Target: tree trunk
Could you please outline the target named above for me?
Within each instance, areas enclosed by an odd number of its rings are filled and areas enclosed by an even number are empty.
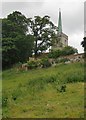
[[[37,47],[37,41],[36,39],[35,48],[35,60],[37,57],[37,50],[38,52]]]

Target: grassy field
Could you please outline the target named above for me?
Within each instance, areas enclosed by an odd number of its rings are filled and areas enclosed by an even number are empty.
[[[3,100],[2,98],[3,106],[3,117],[18,118],[83,118],[84,116],[84,75],[83,64],[81,63],[72,63],[67,65],[63,64],[57,65],[56,67],[52,67],[45,69],[40,69],[25,71],[17,71],[16,68],[4,71],[3,72]],[[61,88],[65,86],[65,90]]]

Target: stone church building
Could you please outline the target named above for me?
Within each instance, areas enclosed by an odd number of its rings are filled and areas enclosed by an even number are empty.
[[[59,8],[59,13],[58,26],[57,34],[57,38],[58,39],[54,40],[54,42],[52,46],[53,51],[54,50],[58,49],[62,49],[64,47],[68,46],[68,36],[64,33],[62,31],[62,25],[61,14],[61,10]]]

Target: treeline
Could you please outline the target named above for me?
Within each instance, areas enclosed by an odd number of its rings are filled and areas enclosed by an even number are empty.
[[[21,12],[17,11],[15,11],[7,16],[7,18],[3,18],[2,21],[2,65],[3,69],[6,68],[12,67],[15,64],[20,62],[23,63],[27,62],[32,55],[34,54],[35,58],[36,57],[41,53],[45,52],[48,48],[50,48],[57,39],[57,41],[59,40],[57,36],[58,28],[54,25],[52,21],[51,21],[49,16],[39,17],[41,16],[34,16],[34,18],[26,18]],[[68,54],[72,54],[76,52],[76,49],[69,47],[66,48],[62,51],[64,52],[60,51],[51,51],[51,53],[49,55],[50,58],[54,58],[59,56],[63,54],[63,55]]]
[[[56,27],[50,20],[50,18],[49,16],[39,17],[41,16],[36,16],[32,19],[33,18],[26,18],[21,12],[17,11],[16,11],[11,14],[8,15],[7,18],[3,18],[2,21],[2,64],[3,68],[11,67],[14,64],[19,62],[23,62],[22,63],[28,60],[30,56],[34,53],[36,58],[39,53],[40,52],[46,51],[52,44],[52,40],[55,39],[56,35],[57,28]]]

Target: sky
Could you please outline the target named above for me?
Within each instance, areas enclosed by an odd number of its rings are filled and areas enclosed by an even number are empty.
[[[52,22],[57,26],[58,26],[58,22],[59,8],[61,8],[62,22],[62,30],[67,36],[68,34],[68,45],[69,45],[78,49],[78,52],[81,53],[83,52],[83,49],[81,45],[81,41],[83,41],[84,35],[84,1],[86,0],[0,0],[1,1],[0,4],[1,8],[0,6],[1,11],[0,14],[0,18],[4,18],[5,17],[14,11],[19,11],[27,17],[33,17],[38,15],[43,17],[43,16],[47,15],[50,16]],[[2,6],[1,4],[2,2]]]

